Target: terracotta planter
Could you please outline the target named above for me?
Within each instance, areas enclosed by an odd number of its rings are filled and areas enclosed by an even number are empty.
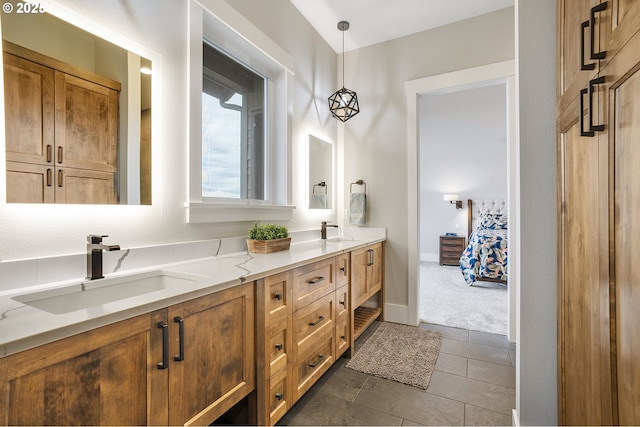
[[[249,253],[257,253],[266,254],[290,249],[291,236],[286,238],[269,240],[259,240],[247,239],[247,245]]]

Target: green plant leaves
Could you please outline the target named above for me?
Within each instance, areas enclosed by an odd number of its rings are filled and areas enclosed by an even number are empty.
[[[249,229],[249,238],[256,240],[272,240],[276,239],[285,238],[289,236],[288,230],[285,226],[273,224],[265,224],[257,225],[257,223],[254,223],[253,227]]]

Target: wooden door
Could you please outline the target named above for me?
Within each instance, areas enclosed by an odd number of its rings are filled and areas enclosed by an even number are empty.
[[[612,329],[615,346],[614,354],[615,360],[613,375],[617,384],[618,423],[622,425],[640,425],[640,266],[637,261],[640,256],[640,217],[638,211],[640,207],[640,90],[640,33],[637,32],[618,54],[614,57],[603,71],[607,77],[608,109],[609,136],[613,166],[611,189],[614,198],[613,209],[612,233],[614,238],[612,247],[613,281],[615,288],[615,316]]]
[[[8,161],[6,163],[7,176],[6,187],[6,201],[9,203],[54,203],[54,170],[52,166]]]
[[[382,289],[383,271],[383,266],[382,243],[378,243],[370,247],[370,261],[367,272],[368,290],[370,296]]]
[[[4,68],[6,160],[42,164],[51,163],[53,159],[54,131],[54,71],[50,68],[5,52],[3,58]]]
[[[152,425],[158,421],[147,409],[151,393],[163,393],[161,384],[166,383],[166,372],[155,369],[155,360],[149,350],[154,350],[152,335],[158,333],[152,324],[151,316],[147,314],[6,357],[0,360],[3,403],[0,407],[0,422],[4,425]]]
[[[370,261],[370,255],[366,247],[356,250],[351,253],[351,298],[352,310],[358,307],[369,299],[369,293],[367,277],[367,266]]]
[[[170,339],[169,425],[208,425],[248,394],[255,388],[254,367],[254,286],[252,282],[169,307]],[[179,351],[181,341],[185,352]],[[179,331],[182,322],[182,337]]]
[[[557,54],[558,58],[557,65],[557,95],[561,102],[558,106],[562,112],[568,104],[563,103],[561,99],[567,95],[571,99],[576,96],[581,88],[585,87],[589,80],[599,72],[599,61],[590,59],[590,28],[583,27],[582,23],[590,20],[590,9],[599,4],[601,0],[558,0],[557,25]],[[600,51],[599,37],[596,36],[594,49],[598,52]],[[598,36],[600,30],[599,26],[601,22],[598,18],[594,32]],[[580,54],[582,42],[585,46],[583,59]],[[594,67],[590,70],[584,70],[582,66],[583,62],[588,67]]]
[[[603,20],[607,20],[601,28],[601,33],[602,45],[606,50],[607,53],[602,65],[604,66],[616,56],[617,54],[626,44],[640,29],[640,3],[636,0],[608,0],[607,5],[607,12],[603,13]]]
[[[56,164],[61,166],[109,172],[114,172],[117,168],[118,132],[118,91],[59,71],[55,71],[55,118]]]
[[[118,196],[115,186],[115,173],[74,168],[60,167],[56,167],[54,173],[55,202],[69,204],[118,204]]]

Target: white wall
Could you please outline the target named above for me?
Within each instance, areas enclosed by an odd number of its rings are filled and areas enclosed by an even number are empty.
[[[517,41],[518,93],[519,114],[518,119],[520,169],[519,173],[520,247],[521,261],[518,302],[518,345],[516,365],[516,410],[521,425],[557,425],[557,375],[556,236],[556,169],[555,126],[556,50],[555,46],[556,26],[556,0],[516,0]]]
[[[154,139],[154,155],[160,154],[162,158],[161,170],[154,170],[161,178],[161,211],[146,215],[140,207],[129,207],[127,216],[118,215],[113,209],[94,208],[86,215],[74,215],[73,206],[52,206],[34,215],[28,206],[23,209],[0,210],[0,261],[85,252],[86,234],[97,233],[109,234],[107,241],[125,248],[157,244],[246,235],[250,223],[210,224],[186,224],[184,203],[187,199],[187,134],[187,5],[187,0],[155,0],[151,8],[147,2],[124,2],[117,0],[59,0],[59,4],[74,9],[98,25],[106,27],[119,35],[160,54],[163,74],[161,88],[162,106],[159,117],[153,117],[160,122],[160,136]],[[306,209],[304,145],[309,131],[335,139],[336,125],[326,106],[326,96],[336,90],[336,54],[298,12],[288,0],[273,0],[262,2],[237,0],[229,3],[243,13],[258,27],[295,59],[296,71],[291,115],[293,135],[293,202],[297,207],[293,220],[287,224],[292,231],[318,228],[322,219],[335,220],[333,216]],[[161,139],[162,145],[155,143]],[[4,185],[4,175],[0,183]]]
[[[449,232],[455,232],[463,236],[467,236],[467,199],[507,199],[507,128],[506,83],[452,92],[420,95],[418,99],[418,124],[420,167],[419,171],[420,187],[420,243],[421,261],[438,261],[439,236]],[[459,194],[464,208],[459,210],[442,198],[445,193]]]
[[[514,58],[514,31],[513,8],[507,8],[496,12],[395,40],[348,52],[345,61],[345,85],[358,93],[361,112],[343,125],[344,133],[345,177],[344,183],[347,193],[349,183],[362,178],[367,184],[371,226],[387,227],[386,259],[385,268],[386,302],[406,311],[408,303],[408,291],[407,190],[406,110],[405,81],[507,60]]]

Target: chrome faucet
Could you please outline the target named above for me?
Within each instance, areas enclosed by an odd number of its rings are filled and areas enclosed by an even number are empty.
[[[332,225],[327,223],[327,221],[322,221],[321,224],[321,239],[326,240],[327,238],[327,227],[333,227],[337,228],[340,226],[336,225]]]
[[[106,245],[102,244],[102,239],[109,236],[105,235],[91,235],[93,234],[87,236],[87,274],[86,278],[90,280],[103,278],[103,250],[110,251],[120,250],[120,245]]]

